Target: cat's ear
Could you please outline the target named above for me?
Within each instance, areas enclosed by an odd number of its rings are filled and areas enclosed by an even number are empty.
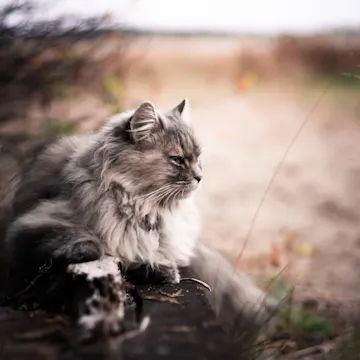
[[[184,98],[173,110],[173,112],[177,113],[182,119],[186,124],[191,125],[191,110],[189,102],[187,98]]]
[[[154,105],[149,101],[145,101],[136,109],[133,115],[130,120],[130,131],[134,140],[139,141],[144,140],[149,137],[153,130],[156,126],[158,122],[158,117],[157,117]]]

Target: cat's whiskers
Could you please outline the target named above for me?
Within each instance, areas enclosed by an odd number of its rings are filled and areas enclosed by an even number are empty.
[[[159,192],[163,191],[172,185],[170,184],[168,184],[164,186],[154,190],[151,192],[140,195],[134,198],[136,200],[140,199],[149,198],[153,196],[158,194]]]
[[[181,188],[174,188],[169,194],[165,200],[165,206],[167,206],[170,201],[171,200],[172,200],[176,199],[179,194],[182,190]]]
[[[175,198],[181,191],[185,191],[183,189],[183,185],[188,183],[185,181],[180,181],[173,184],[169,184],[159,189],[152,192],[153,193],[147,194],[146,200],[147,199],[153,201],[156,203],[160,202],[160,201],[164,200],[165,206],[172,199],[170,198]]]
[[[171,190],[171,185],[168,185],[164,187],[159,189],[160,190],[156,192],[147,197],[149,199],[154,199],[165,196],[167,192]]]
[[[164,195],[162,199],[160,199],[160,201],[163,200],[164,202],[164,206],[168,206],[167,205],[171,198],[173,194],[176,189],[175,189],[172,187],[171,187],[168,192]]]
[[[145,200],[150,201],[156,204],[158,204],[162,201],[166,202],[167,197],[171,197],[171,195],[174,191],[174,187],[173,184],[169,184],[165,186],[152,193],[151,195],[145,198]]]

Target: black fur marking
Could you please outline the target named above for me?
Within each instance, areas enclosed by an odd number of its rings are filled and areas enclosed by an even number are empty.
[[[16,267],[20,262],[22,268],[37,268],[51,259],[56,263],[61,263],[65,265],[72,263],[76,263],[90,261],[98,259],[101,255],[100,246],[91,239],[80,242],[76,241],[82,236],[72,229],[71,231],[61,227],[45,227],[25,228],[21,229],[11,236],[11,245],[16,248],[11,252],[17,256],[13,263]]]

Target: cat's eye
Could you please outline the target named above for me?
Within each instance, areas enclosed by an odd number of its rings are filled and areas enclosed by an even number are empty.
[[[201,170],[202,168],[202,162],[200,158],[200,156],[197,160],[197,165]]]
[[[183,165],[184,163],[184,158],[180,156],[170,156],[170,158],[171,162],[177,165]]]

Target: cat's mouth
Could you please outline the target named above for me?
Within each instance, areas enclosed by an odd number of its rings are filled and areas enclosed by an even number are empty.
[[[186,199],[186,198],[190,197],[191,193],[192,195],[193,190],[186,190],[182,192],[179,197],[182,199]]]
[[[195,190],[197,189],[197,185],[189,184],[188,186],[184,187],[180,193],[179,192],[179,197],[180,199],[184,199],[190,197]]]

